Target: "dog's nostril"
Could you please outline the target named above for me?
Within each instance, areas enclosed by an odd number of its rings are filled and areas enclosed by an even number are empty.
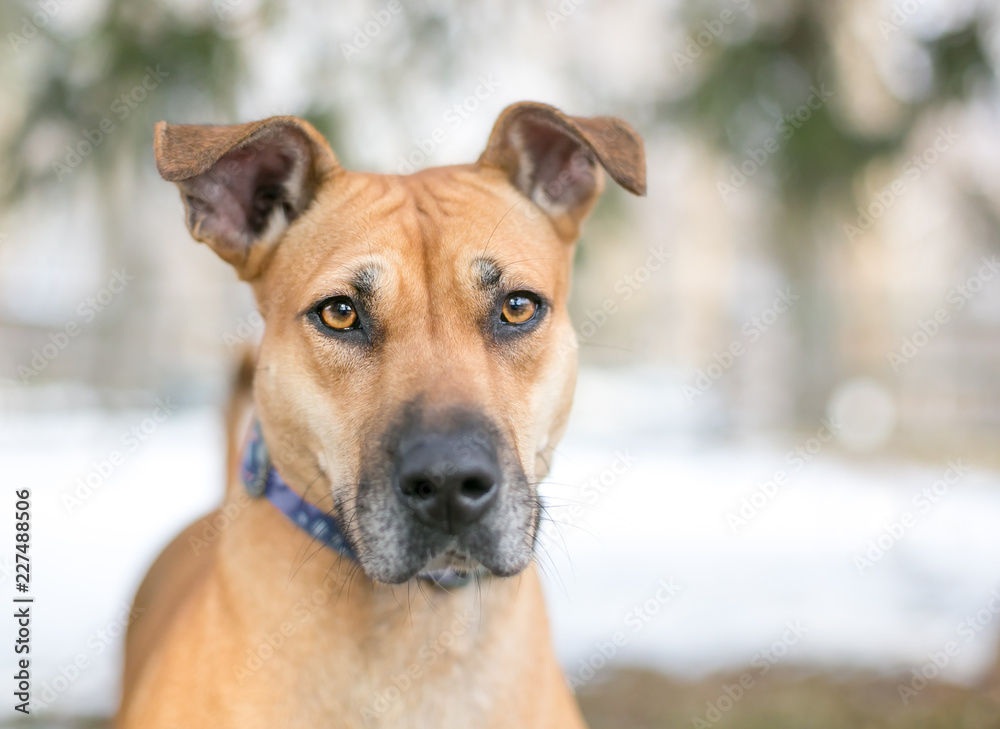
[[[402,491],[408,496],[423,500],[430,499],[436,494],[437,490],[435,486],[430,480],[422,479],[415,479],[402,483]]]
[[[483,476],[474,476],[464,479],[461,484],[460,491],[462,496],[471,500],[477,500],[488,494],[493,488],[493,481]]]

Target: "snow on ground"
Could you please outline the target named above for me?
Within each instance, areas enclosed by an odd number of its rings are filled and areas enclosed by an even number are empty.
[[[682,675],[696,675],[719,668],[742,669],[778,662],[909,670],[954,639],[960,648],[944,673],[953,680],[970,681],[992,660],[997,633],[989,601],[1000,579],[1000,474],[974,469],[966,471],[882,459],[844,460],[830,445],[799,463],[787,454],[801,444],[808,451],[808,435],[767,443],[733,443],[710,438],[699,414],[678,397],[678,387],[656,373],[583,372],[573,422],[559,450],[546,492],[551,520],[542,543],[556,648],[571,678],[584,682],[605,663],[649,665]],[[212,507],[221,494],[223,439],[217,412],[179,409],[150,431],[154,410],[110,414],[98,411],[9,417],[0,422],[0,464],[9,488],[32,488],[35,697],[53,697],[51,709],[61,714],[113,711],[120,667],[121,629],[132,593],[155,555],[188,520]],[[735,533],[728,518],[781,470],[790,475],[760,507]],[[86,476],[102,481],[89,498],[75,505],[63,499]],[[856,561],[881,534],[886,552],[861,573]],[[0,550],[0,580],[11,592],[12,554],[6,544]],[[941,495],[925,509],[912,498],[936,482]],[[150,434],[136,444],[128,439],[129,429],[145,425]],[[0,621],[0,644],[11,645],[11,620]],[[0,523],[10,523],[13,505],[8,497],[0,506]],[[116,449],[124,459],[109,471],[105,462]],[[885,537],[885,524],[891,525],[900,538]],[[958,479],[945,490],[942,478]]]

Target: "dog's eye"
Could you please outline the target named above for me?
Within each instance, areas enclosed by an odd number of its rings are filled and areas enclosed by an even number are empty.
[[[538,299],[533,295],[526,292],[516,292],[507,296],[502,307],[502,317],[505,322],[512,324],[522,324],[531,320],[535,315],[538,309]]]
[[[343,331],[357,328],[358,322],[358,314],[352,302],[343,296],[325,302],[320,306],[319,316],[324,325],[333,330]]]

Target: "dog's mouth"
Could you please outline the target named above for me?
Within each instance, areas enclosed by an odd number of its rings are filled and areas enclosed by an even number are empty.
[[[468,552],[460,549],[457,545],[453,545],[437,556],[431,559],[419,574],[422,576],[428,573],[448,571],[453,571],[459,573],[469,573],[482,566]]]
[[[533,498],[521,497],[522,489],[516,489],[518,497],[508,497],[504,506],[481,523],[453,535],[422,523],[402,510],[394,500],[370,494],[358,502],[355,524],[356,554],[363,568],[371,579],[388,584],[399,584],[415,578],[445,584],[452,584],[479,575],[506,577],[515,575],[527,567],[533,557],[538,515],[532,507]]]
[[[451,547],[438,556],[430,560],[424,568],[417,573],[417,578],[445,588],[460,586],[465,584],[475,577],[485,574],[487,570],[476,560],[456,547]]]

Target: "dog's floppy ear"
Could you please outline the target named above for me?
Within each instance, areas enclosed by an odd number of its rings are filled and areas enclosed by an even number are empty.
[[[645,154],[641,137],[623,120],[613,117],[571,117],[548,105],[531,102],[522,102],[506,107],[495,124],[486,149],[479,159],[479,164],[502,169],[513,185],[543,210],[551,219],[558,235],[569,242],[578,236],[580,223],[590,211],[603,189],[602,166],[619,185],[638,196],[646,193]]]
[[[309,205],[319,184],[341,169],[326,140],[309,123],[294,117],[274,117],[256,122],[229,126],[156,124],[154,146],[157,168],[164,180],[178,183],[184,203],[188,228],[195,239],[208,244],[221,257],[235,267],[241,278],[251,279],[259,273],[264,259],[287,227]]]

